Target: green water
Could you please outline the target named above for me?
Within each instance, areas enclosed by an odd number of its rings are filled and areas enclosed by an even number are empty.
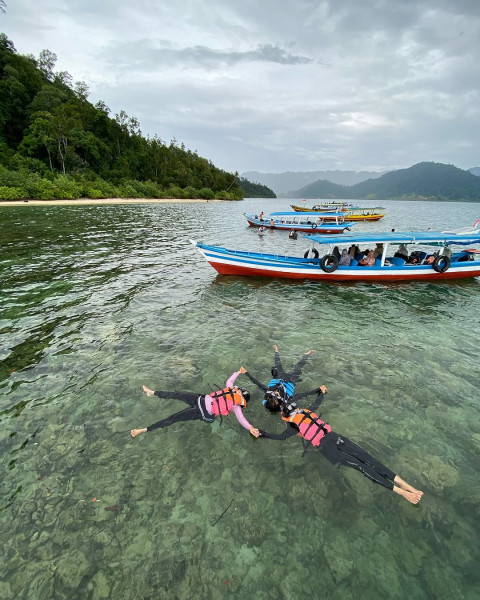
[[[219,277],[187,240],[191,238],[235,247],[304,253],[305,242],[278,232],[261,237],[247,226],[242,213],[289,209],[289,201],[248,200],[238,203],[49,207],[0,207],[0,312],[1,468],[0,526],[4,560],[0,599],[301,599],[475,599],[479,598],[480,452],[479,388],[480,280],[437,284],[326,284]],[[321,416],[426,494],[416,507],[350,469],[333,467],[314,450],[304,455],[299,437],[285,442],[252,439],[230,416],[213,425],[197,422],[179,424],[132,439],[129,429],[149,425],[186,406],[176,401],[145,397],[140,386],[203,393],[216,389],[242,364],[261,379],[267,381],[273,360],[272,344],[277,344],[287,370],[308,349],[316,350],[307,362],[298,392],[325,383],[328,389]],[[382,222],[357,226],[372,231],[470,225],[480,216],[480,204],[385,203],[387,215]],[[246,416],[255,425],[280,432],[284,426],[264,410],[254,389]]]

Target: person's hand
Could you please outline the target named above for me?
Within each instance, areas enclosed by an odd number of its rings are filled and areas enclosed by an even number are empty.
[[[273,348],[275,352],[278,352],[278,348],[277,345],[273,345]]]
[[[318,389],[320,393],[326,394],[327,392],[327,387],[325,385],[321,385]]]
[[[242,365],[239,370],[240,375],[241,374],[245,374],[247,371]]]
[[[307,356],[313,353],[314,351],[315,350],[310,350],[306,352],[305,353],[306,357]]]
[[[251,435],[252,435],[256,438],[258,438],[260,437],[260,433],[259,429],[252,427],[249,431]]]

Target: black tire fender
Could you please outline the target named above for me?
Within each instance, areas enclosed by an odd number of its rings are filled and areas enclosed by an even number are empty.
[[[449,257],[444,255],[440,255],[435,258],[435,259],[432,266],[435,271],[439,273],[442,273],[448,270],[449,267],[451,262]]]
[[[326,273],[330,273],[334,272],[337,268],[339,263],[338,259],[335,255],[331,254],[333,255],[326,255],[322,258],[321,263],[321,267]]]
[[[314,249],[310,249],[305,252],[304,257],[306,259],[311,257],[308,255],[312,254],[315,259],[318,259],[319,255],[319,253],[317,249],[313,248]]]

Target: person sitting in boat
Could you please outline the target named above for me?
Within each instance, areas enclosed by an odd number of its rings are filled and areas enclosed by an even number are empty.
[[[409,264],[420,264],[421,260],[421,252],[419,251],[412,251],[406,262]]]
[[[143,390],[147,396],[157,396],[161,398],[169,398],[181,400],[190,406],[189,407],[145,428],[131,429],[131,436],[135,437],[143,433],[170,426],[178,422],[201,420],[211,424],[220,415],[227,415],[233,412],[241,426],[248,430],[253,437],[259,437],[259,430],[251,425],[244,416],[242,411],[247,405],[250,395],[248,390],[234,385],[236,378],[241,374],[246,373],[242,366],[239,371],[234,373],[227,381],[224,389],[205,395],[201,395],[197,393],[187,392],[153,391],[144,385]]]
[[[375,262],[374,251],[368,251],[368,253],[365,257],[358,261],[358,265],[361,266],[374,266]]]
[[[406,262],[408,259],[408,251],[405,245],[404,244],[400,244],[398,250],[394,253],[394,257],[403,258]]]
[[[271,379],[267,385],[263,384],[245,369],[245,375],[260,389],[264,392],[264,398],[262,402],[271,412],[279,411],[284,401],[289,400],[298,399],[317,393],[317,388],[313,390],[294,395],[295,385],[301,380],[301,371],[309,356],[313,351],[312,349],[304,353],[294,368],[287,374],[283,368],[277,346],[274,344],[274,366],[271,371],[273,379]]]
[[[318,395],[314,403],[308,408],[298,408],[295,402],[283,402],[281,410],[281,417],[287,426],[286,430],[280,434],[268,433],[260,428],[260,437],[275,440],[285,440],[294,435],[299,435],[330,462],[334,465],[342,465],[353,468],[359,471],[372,481],[398,494],[413,504],[418,504],[423,495],[423,491],[418,490],[409,484],[367,452],[344,436],[333,431],[330,425],[321,420],[316,413],[327,391],[326,386],[322,385],[317,390]]]
[[[350,265],[353,258],[349,253],[347,249],[345,248],[344,248],[340,257],[339,262],[339,266],[348,266]]]
[[[296,240],[298,236],[297,232],[293,229],[289,232],[289,238],[292,239]]]
[[[381,258],[383,251],[384,248],[382,243],[377,243],[374,252],[374,257],[377,258]]]

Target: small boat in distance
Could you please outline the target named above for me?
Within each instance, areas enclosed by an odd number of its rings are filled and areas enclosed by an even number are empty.
[[[480,276],[480,249],[469,247],[480,244],[480,228],[448,231],[391,232],[374,234],[362,233],[347,233],[340,235],[304,235],[311,245],[302,257],[233,250],[190,240],[206,260],[219,274],[230,275],[281,278],[302,280],[370,282],[383,281],[440,281]],[[361,250],[360,245],[369,248],[370,266],[362,266],[362,259],[367,249]],[[341,257],[340,246],[349,249],[341,254],[348,254],[348,266]],[[315,242],[324,248],[320,253],[315,246]],[[372,257],[376,252],[377,256],[372,262]]]
[[[250,227],[260,227],[285,231],[298,231],[310,233],[331,234],[340,234],[356,224],[355,222],[346,223],[343,213],[317,213],[288,211],[286,212],[274,212],[267,216],[260,217],[259,215],[243,213]]]
[[[378,221],[384,217],[384,207],[365,207],[348,205],[343,207],[338,208],[344,216],[345,221]],[[304,207],[296,205],[291,205],[294,211],[299,212],[318,212],[325,215],[324,211],[321,207],[326,205],[316,205],[311,208]]]

